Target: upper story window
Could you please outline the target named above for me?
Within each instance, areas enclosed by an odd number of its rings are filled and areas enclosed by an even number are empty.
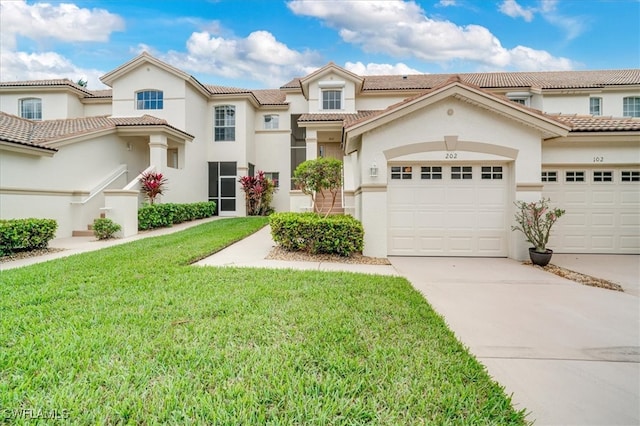
[[[271,114],[269,115],[264,115],[264,129],[278,129],[279,127],[279,116],[276,114]]]
[[[158,90],[144,90],[136,93],[136,110],[159,110],[163,109],[163,92]]]
[[[215,106],[214,123],[214,141],[235,141],[235,106],[229,105]]]
[[[640,97],[624,97],[623,100],[623,116],[628,117],[640,117]]]
[[[338,110],[342,109],[342,90],[338,89],[322,89],[322,110]]]
[[[23,98],[25,99],[20,99],[19,104],[20,115],[22,118],[34,120],[42,120],[42,100],[39,98]]]
[[[594,116],[601,116],[602,114],[602,98],[598,97],[590,97],[589,102],[590,114]]]
[[[530,106],[531,93],[527,92],[510,92],[505,95],[510,99],[510,100],[519,104],[526,106]]]

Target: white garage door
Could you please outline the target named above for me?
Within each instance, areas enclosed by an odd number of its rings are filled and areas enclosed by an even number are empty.
[[[640,169],[619,167],[600,168],[548,168],[544,167],[542,177],[544,183],[543,196],[551,198],[551,204],[565,209],[566,213],[554,226],[549,245],[555,252],[572,253],[628,253],[633,254],[640,253]]]
[[[388,192],[388,255],[421,256],[470,256],[503,257],[507,255],[508,168],[506,164],[461,165],[441,164],[401,164],[390,166]]]

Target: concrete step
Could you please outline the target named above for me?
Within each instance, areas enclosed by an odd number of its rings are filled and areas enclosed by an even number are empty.
[[[72,237],[79,237],[94,236],[94,234],[93,230],[75,230],[73,231],[72,232]]]

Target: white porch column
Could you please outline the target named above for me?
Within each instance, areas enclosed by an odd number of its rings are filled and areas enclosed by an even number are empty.
[[[511,238],[509,248],[509,257],[513,259],[524,261],[529,259],[528,249],[532,245],[527,242],[523,234],[518,231],[512,231],[509,226],[509,230],[511,233]],[[538,201],[542,198],[543,183],[534,182],[533,183],[516,183],[515,201],[533,202]],[[514,204],[511,209],[512,213],[510,219],[510,226],[516,225],[515,218],[516,208]]]
[[[312,160],[317,158],[318,146],[317,131],[307,128],[306,135],[306,160]]]
[[[168,144],[166,135],[160,135],[154,134],[150,136],[149,144],[150,154],[150,165],[156,166],[156,172],[163,173],[167,166],[167,154]]]

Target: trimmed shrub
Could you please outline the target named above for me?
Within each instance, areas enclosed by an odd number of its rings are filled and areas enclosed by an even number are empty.
[[[0,255],[6,255],[16,251],[27,251],[42,248],[46,248],[50,240],[54,239],[57,226],[57,222],[52,219],[40,219],[30,218],[28,219],[20,219],[0,220]]]
[[[271,227],[272,239],[286,250],[308,252],[313,254],[322,253],[337,254],[343,256],[349,256],[354,253],[362,252],[363,246],[364,230],[361,223],[350,215],[335,215],[324,217],[315,213],[298,213],[284,212],[271,215],[269,222]]]
[[[182,222],[214,216],[216,205],[214,202],[196,202],[198,203],[178,204],[174,203],[152,204],[145,205],[138,210],[138,230],[145,230],[171,226]]]
[[[98,239],[101,240],[113,238],[115,233],[121,230],[121,226],[110,219],[106,218],[98,218],[94,220],[93,227],[94,236]]]

